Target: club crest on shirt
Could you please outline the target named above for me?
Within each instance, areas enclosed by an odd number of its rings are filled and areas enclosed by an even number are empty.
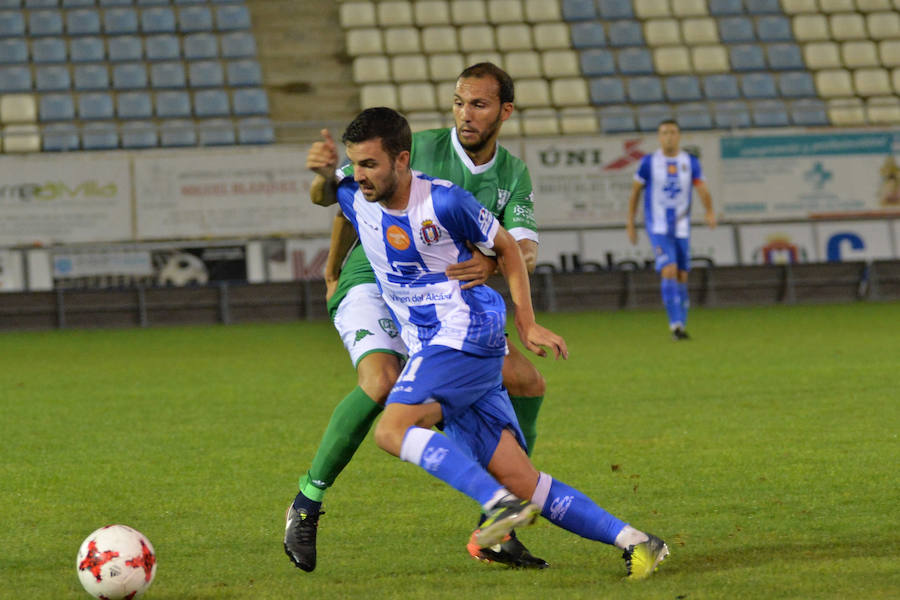
[[[668,162],[667,165],[667,171],[668,175],[672,176],[677,174],[678,170],[677,165],[677,163],[673,162]]]
[[[392,225],[386,229],[385,236],[389,245],[398,250],[405,250],[409,247],[411,242],[406,232],[400,227],[396,225]]]
[[[441,233],[439,228],[431,219],[427,219],[420,224],[419,236],[424,244],[431,245],[439,241]]]

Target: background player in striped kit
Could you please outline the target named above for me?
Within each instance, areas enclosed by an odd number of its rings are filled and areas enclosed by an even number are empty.
[[[643,157],[635,175],[629,201],[626,231],[632,244],[638,243],[634,224],[640,193],[644,191],[644,210],[645,226],[655,257],[655,267],[661,276],[661,295],[668,317],[670,330],[675,341],[689,339],[686,328],[689,299],[687,283],[690,267],[690,217],[692,189],[696,188],[705,209],[705,221],[710,228],[716,227],[716,217],[698,158],[680,149],[680,128],[675,120],[664,120],[658,127],[659,149]]]
[[[406,349],[393,327],[390,314],[380,299],[373,274],[361,247],[356,247],[341,264],[357,235],[342,216],[337,216],[326,272],[329,311],[357,370],[358,386],[336,406],[309,470],[301,477],[294,507],[307,516],[300,522],[302,543],[294,543],[297,566],[310,572],[315,568],[317,523],[323,496],[352,457],[379,413],[398,375]],[[537,255],[538,236],[534,216],[532,187],[527,165],[496,142],[503,123],[514,111],[514,84],[509,75],[492,63],[479,63],[464,70],[459,76],[453,101],[455,127],[419,132],[413,135],[411,165],[416,169],[453,182],[471,192],[481,204],[488,208],[516,239],[529,271],[533,271]],[[513,345],[503,365],[503,378],[531,454],[536,437],[536,422],[546,383],[532,363]],[[475,558],[529,568],[546,568],[547,562],[532,555],[514,535],[494,548],[481,549],[474,542],[475,530],[466,549]],[[470,259],[448,269],[448,274],[473,286],[483,282],[496,271],[497,262],[476,251]],[[328,134],[310,150],[307,166],[314,169],[338,161],[337,148]],[[337,178],[317,176],[310,191],[314,199],[337,184]],[[347,168],[340,176],[350,175],[353,169]]]

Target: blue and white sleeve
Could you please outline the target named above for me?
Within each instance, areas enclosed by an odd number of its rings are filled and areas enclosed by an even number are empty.
[[[454,237],[470,241],[481,249],[489,249],[493,247],[494,239],[501,226],[492,213],[484,207],[468,192],[461,188],[455,186],[447,189],[445,193],[433,193],[434,207],[437,215],[441,222]]]

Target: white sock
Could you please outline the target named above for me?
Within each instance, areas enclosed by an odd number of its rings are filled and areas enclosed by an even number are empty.
[[[645,533],[638,530],[627,524],[618,535],[615,540],[615,546],[623,550],[627,550],[631,546],[639,544],[648,540],[649,536]]]

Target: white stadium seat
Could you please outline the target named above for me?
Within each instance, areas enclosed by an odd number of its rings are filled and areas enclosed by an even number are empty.
[[[451,4],[451,19],[453,23],[458,25],[479,24],[483,24],[487,22],[488,18],[486,6],[484,0],[454,0]]]
[[[462,55],[457,53],[446,53],[429,55],[428,62],[430,76],[433,81],[455,81],[460,73],[466,66]]]
[[[430,111],[437,110],[438,106],[436,100],[435,88],[432,84],[423,82],[415,82],[411,83],[404,83],[399,85],[399,109],[403,111]]]
[[[854,93],[850,72],[844,69],[826,69],[817,72],[815,75],[815,82],[818,93],[822,98],[853,97]]]
[[[391,57],[391,70],[394,82],[406,82],[425,81],[429,80],[429,75],[427,62],[425,56],[421,54],[409,54],[405,55],[397,55]]]
[[[668,17],[672,15],[669,4],[666,0],[632,0],[635,16],[640,20]]]
[[[889,73],[886,69],[876,68],[864,68],[853,71],[853,78],[854,88],[858,96],[867,97],[888,95],[892,93],[890,78]]]
[[[715,20],[708,17],[690,18],[681,21],[682,36],[686,45],[697,45],[704,44],[719,43],[720,40]]]
[[[863,41],[856,41],[844,42],[841,47],[841,53],[844,65],[849,68],[875,67],[880,65],[876,43],[868,40]]]
[[[559,123],[562,134],[595,134],[598,130],[599,126],[599,122],[596,111],[592,106],[580,106],[578,107],[568,107],[562,108],[559,112]]]
[[[541,53],[542,57],[542,63],[544,75],[549,78],[560,77],[575,77],[581,75],[579,56],[574,50],[549,50]]]
[[[648,46],[662,46],[679,44],[682,42],[680,29],[678,21],[666,18],[664,19],[653,19],[649,20],[644,23],[644,35]]]
[[[658,73],[663,75],[682,74],[689,73],[693,70],[689,51],[687,47],[683,46],[668,46],[654,49],[653,54],[654,64]]]
[[[542,65],[541,54],[535,50],[506,52],[504,64],[506,65],[505,69],[513,79],[542,77],[544,75]]]
[[[571,47],[571,39],[569,26],[563,23],[540,23],[533,26],[533,37],[534,47],[543,50],[559,48],[563,48],[567,49]]]
[[[551,97],[553,105],[561,107],[566,106],[582,106],[590,103],[590,98],[586,80],[582,77],[565,77],[551,80]]]
[[[794,35],[797,41],[826,41],[831,39],[828,24],[828,20],[822,14],[798,14],[793,17],[792,27]]]
[[[429,26],[421,29],[421,39],[424,52],[429,54],[434,53],[438,53],[455,52],[459,50],[457,39],[457,31],[455,27],[446,25],[440,26]]]
[[[671,0],[673,14],[678,17],[692,17],[708,15],[708,8],[705,0]]]
[[[900,99],[896,96],[891,95],[889,96],[871,97],[866,102],[866,111],[867,121],[872,124],[896,124],[900,123]]]
[[[356,57],[353,61],[353,78],[355,83],[364,83],[387,82],[391,81],[390,66],[388,58],[382,55],[380,56],[364,56]]]
[[[840,68],[842,65],[840,55],[839,47],[836,43],[828,41],[812,42],[805,45],[803,49],[804,60],[807,67],[813,70],[836,68]]]
[[[395,26],[408,26],[414,24],[412,3],[407,0],[382,0],[377,3],[377,16],[379,24],[384,27]]]
[[[488,21],[495,24],[508,23],[520,23],[525,21],[525,18],[522,4],[520,0],[488,0]]]
[[[551,105],[550,89],[546,80],[537,78],[531,79],[522,79],[516,82],[516,105],[525,108],[542,107]]]
[[[532,38],[531,27],[523,23],[518,24],[503,24],[496,27],[496,37],[498,49],[502,51],[523,50],[531,49],[535,48]]]
[[[345,37],[347,48],[347,53],[351,56],[356,56],[370,54],[384,54],[384,48],[381,31],[375,28],[358,28],[345,31]]]
[[[559,2],[556,0],[524,0],[524,8],[525,20],[530,23],[549,22],[558,22],[562,19]]]
[[[866,15],[867,27],[870,38],[874,40],[893,39],[900,38],[900,14],[893,12],[876,12]]]
[[[857,98],[842,98],[829,100],[827,106],[827,112],[829,119],[833,125],[840,126],[855,126],[865,124],[866,117],[863,103],[861,99]]]
[[[392,27],[384,30],[384,38],[385,52],[388,54],[405,54],[418,53],[422,51],[419,30],[417,27]]]
[[[824,13],[829,14],[845,12],[851,12],[856,10],[854,0],[819,0],[819,10]]]
[[[704,46],[698,46],[691,48],[691,62],[696,72],[701,73],[708,73],[727,72],[730,68],[728,54],[724,46],[718,45],[708,45]]]
[[[549,108],[536,108],[522,111],[521,119],[524,133],[529,136],[550,135],[557,135],[559,132],[559,125],[556,111]]]
[[[900,67],[900,40],[884,40],[879,43],[879,58],[882,65],[889,68]]]
[[[376,22],[376,15],[375,6],[373,2],[354,1],[341,3],[339,10],[339,20],[340,24],[343,29],[350,29],[360,27],[372,27]]]
[[[399,108],[397,89],[393,84],[385,83],[379,83],[377,84],[365,84],[361,87],[360,94],[360,104],[365,107],[380,106],[385,106],[393,108]]]
[[[868,39],[868,35],[863,16],[857,13],[840,13],[829,16],[829,25],[832,37],[837,41]]]
[[[449,25],[451,21],[449,4],[447,0],[420,0],[414,3],[414,19],[416,24],[422,27],[436,25]]]
[[[497,49],[494,34],[494,28],[488,25],[479,24],[479,25],[470,24],[460,27],[458,33],[459,44],[461,48],[469,52],[484,51],[491,51]]]

